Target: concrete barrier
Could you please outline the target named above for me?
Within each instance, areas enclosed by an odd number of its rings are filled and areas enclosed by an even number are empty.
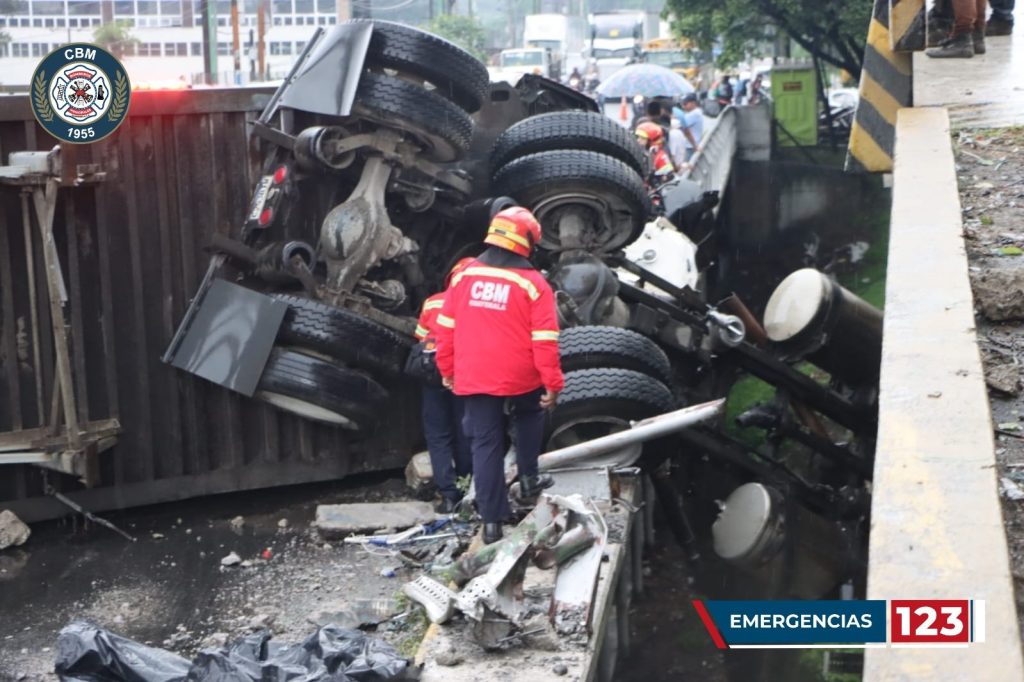
[[[988,399],[974,328],[973,302],[961,229],[961,213],[946,109],[901,109],[897,119],[892,217],[889,249],[878,434],[869,558],[868,597],[872,599],[982,599],[986,601],[985,642],[962,649],[869,649],[866,653],[864,680],[870,682],[901,680],[1019,682],[1024,674],[1005,534],[997,489],[993,435]]]

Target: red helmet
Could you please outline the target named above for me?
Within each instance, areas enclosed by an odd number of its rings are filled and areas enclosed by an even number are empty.
[[[664,132],[662,127],[656,123],[648,121],[639,124],[636,129],[635,134],[640,140],[651,144],[659,144],[664,136]]]
[[[447,289],[450,285],[452,278],[460,272],[466,269],[469,265],[475,261],[475,259],[471,257],[465,257],[458,260],[452,267],[446,276],[444,283],[444,288]]]
[[[535,245],[541,240],[541,226],[531,211],[522,207],[513,207],[502,210],[493,216],[484,243],[496,246],[508,250],[525,257],[529,257]]]

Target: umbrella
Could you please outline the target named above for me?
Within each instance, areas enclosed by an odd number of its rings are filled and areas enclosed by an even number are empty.
[[[681,97],[694,92],[693,86],[684,78],[668,68],[654,64],[639,63],[626,66],[617,71],[598,87],[597,91],[600,96],[608,98],[631,97],[642,94],[645,98],[660,97]]]

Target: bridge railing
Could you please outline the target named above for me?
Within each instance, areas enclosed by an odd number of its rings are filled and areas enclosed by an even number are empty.
[[[684,177],[699,183],[705,191],[716,190],[723,193],[729,178],[733,159],[736,153],[738,137],[738,121],[737,108],[728,105],[718,116],[716,124],[702,141],[701,148],[690,161],[691,167]]]

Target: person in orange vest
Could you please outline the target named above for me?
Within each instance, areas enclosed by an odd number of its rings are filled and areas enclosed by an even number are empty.
[[[538,457],[541,451],[545,425],[545,409],[553,407],[564,384],[558,347],[559,329],[554,293],[540,272],[528,260],[541,236],[541,226],[531,212],[522,206],[503,209],[492,218],[484,243],[490,247],[466,268],[454,276],[437,319],[437,365],[445,385],[464,398],[464,427],[471,441],[477,506],[484,523],[483,540],[489,544],[502,538],[502,523],[510,513],[503,463],[506,446],[507,418],[513,423],[521,496],[530,499],[552,483],[551,477],[538,474]]]
[[[652,172],[649,181],[650,187],[657,188],[674,177],[675,169],[671,157],[664,147],[665,132],[662,126],[652,121],[641,122],[636,128],[635,133],[638,140],[647,151],[651,161]]]
[[[421,413],[423,429],[431,464],[434,482],[442,497],[438,512],[446,514],[454,513],[462,496],[457,486],[457,479],[472,473],[472,454],[468,439],[462,427],[463,411],[463,400],[441,385],[424,382],[422,389]],[[436,350],[437,319],[443,305],[445,292],[441,291],[427,298],[423,303],[414,336],[426,344],[426,351]],[[448,288],[453,277],[472,262],[473,258],[463,258],[456,263],[446,276],[444,290]]]

